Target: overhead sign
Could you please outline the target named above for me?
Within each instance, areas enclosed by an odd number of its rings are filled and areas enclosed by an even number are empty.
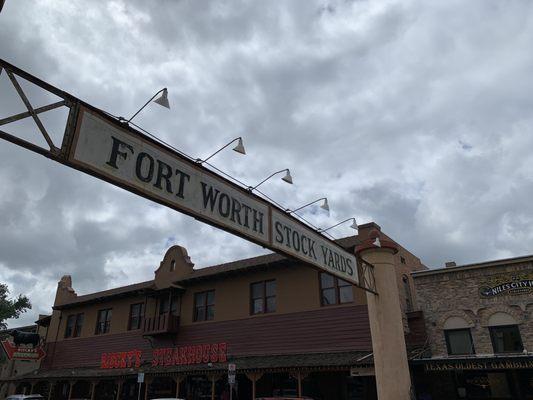
[[[13,343],[7,340],[0,341],[8,359],[13,360],[37,361],[43,358],[46,354],[41,345],[31,348],[27,347],[17,346]]]
[[[69,156],[69,162],[79,168],[119,186],[245,238],[270,249],[298,259],[333,274],[354,284],[359,284],[355,256],[296,219],[282,212],[263,199],[198,165],[180,154],[123,127],[117,122],[108,120],[94,112],[81,107]]]

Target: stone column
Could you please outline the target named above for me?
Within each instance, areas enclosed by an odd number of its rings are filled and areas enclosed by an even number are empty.
[[[356,252],[361,258],[374,266],[374,272],[377,295],[367,292],[368,311],[370,324],[378,400],[410,400],[411,382],[405,341],[401,307],[394,260],[394,255],[398,250],[397,244],[387,239],[375,229],[364,242],[357,246]],[[374,244],[376,237],[380,238],[380,245]]]

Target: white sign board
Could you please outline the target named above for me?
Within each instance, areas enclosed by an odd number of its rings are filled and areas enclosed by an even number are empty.
[[[317,233],[308,228],[304,225],[298,223],[277,210],[273,210],[271,223],[273,231],[273,247],[316,266],[319,268],[353,283],[358,283],[358,275],[355,256],[346,251]]]
[[[145,374],[143,372],[139,372],[141,373],[138,373],[138,377],[137,382],[139,383],[143,383],[144,381]]]
[[[68,160],[75,166],[119,186],[238,235],[270,249],[301,260],[355,284],[359,284],[355,257],[330,240],[322,236],[309,227],[275,208],[268,202],[163,146],[129,130],[118,122],[108,120],[94,112],[81,108]]]

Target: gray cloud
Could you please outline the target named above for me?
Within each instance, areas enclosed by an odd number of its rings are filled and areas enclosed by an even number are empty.
[[[533,207],[529,199],[533,194],[532,117],[532,9],[529,1],[424,2],[391,0],[386,2],[297,0],[284,2],[206,1],[159,1],[156,6],[139,1],[94,1],[89,4],[64,0],[43,1],[32,4],[8,0],[0,16],[0,56],[77,96],[116,115],[131,116],[157,89],[169,87],[171,112],[152,104],[135,119],[139,124],[194,157],[204,157],[234,137],[243,135],[248,154],[244,158],[228,151],[218,154],[212,163],[251,185],[278,169],[290,167],[295,181],[292,187],[276,179],[263,186],[263,191],[290,209],[327,194],[332,210],[330,216],[308,209],[302,215],[322,228],[354,215],[360,223],[373,220],[431,267],[452,259],[462,263],[531,253]],[[14,294],[28,293],[36,307],[16,324],[33,320],[38,312],[49,312],[57,280],[64,273],[72,274],[77,292],[86,292],[151,278],[166,248],[175,242],[185,246],[199,267],[265,252],[259,247],[6,143],[0,143],[0,280],[8,282]],[[0,117],[22,111],[4,74],[0,76]],[[58,139],[62,133],[60,113],[44,121]],[[15,132],[27,137],[36,132],[30,120],[12,127]],[[42,105],[51,100],[28,85],[23,86],[34,101]],[[347,225],[334,230],[336,236],[351,234]]]

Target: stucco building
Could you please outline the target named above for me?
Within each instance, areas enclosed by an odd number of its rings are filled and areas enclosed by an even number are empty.
[[[166,253],[152,280],[127,286],[84,295],[76,294],[71,276],[64,276],[59,282],[46,342],[46,356],[38,372],[9,382],[12,392],[17,385],[30,385],[32,390],[52,399],[90,398],[95,399],[136,399],[138,394],[137,373],[145,373],[140,396],[146,398],[179,396],[188,399],[220,398],[228,388],[228,362],[237,365],[235,399],[287,394],[309,396],[316,399],[351,400],[376,398],[371,337],[365,292],[337,278],[276,254],[271,254],[195,270],[192,261],[183,247],[173,246]],[[418,258],[399,245],[394,259],[403,310],[411,310],[414,303],[411,271],[426,269]],[[351,252],[372,231],[380,231],[379,225],[372,223],[360,227],[359,235],[339,240],[340,245]],[[407,316],[405,322],[406,334],[411,335]],[[382,240],[392,240],[381,232]]]
[[[428,340],[427,351],[412,363],[418,393],[427,393],[431,399],[533,399],[533,256],[527,256],[460,266],[448,262],[445,268],[427,270],[413,273],[418,302],[418,309],[423,313]]]

